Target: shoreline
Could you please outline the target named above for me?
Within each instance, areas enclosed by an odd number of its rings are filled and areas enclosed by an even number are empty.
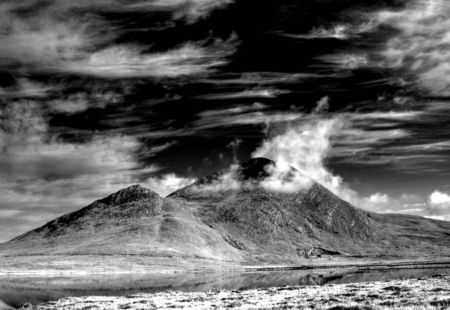
[[[346,269],[369,270],[399,269],[411,269],[446,268],[450,268],[450,260],[446,261],[437,262],[417,261],[406,261],[402,263],[379,263],[357,264],[341,264],[331,265],[293,266],[283,266],[255,267],[247,266],[244,268],[245,272],[274,271],[305,270],[328,269]]]
[[[47,264],[33,264],[33,261],[27,261],[19,263],[15,266],[7,266],[0,269],[0,277],[70,277],[100,275],[121,275],[136,274],[159,275],[170,275],[188,273],[203,273],[201,274],[232,272],[241,273],[264,272],[315,270],[356,270],[360,271],[379,270],[412,269],[450,268],[450,260],[446,259],[414,260],[383,260],[364,262],[344,261],[340,261],[333,263],[327,260],[327,264],[320,264],[316,263],[301,265],[219,265],[213,266],[206,264],[203,268],[199,268],[197,264],[168,264],[162,265],[155,261],[147,262],[142,261],[131,264],[124,268],[116,261],[106,269],[97,262],[90,265],[80,263],[77,256],[71,257],[65,256],[63,261],[54,261]],[[60,258],[56,256],[32,256],[32,258]],[[90,256],[88,258],[98,258],[100,257]],[[0,264],[2,260],[6,257],[0,257]],[[6,258],[12,259],[20,257],[8,257]]]
[[[407,309],[442,309],[450,307],[450,276],[439,275],[417,279],[381,281],[343,284],[329,284],[321,286],[309,286],[275,287],[261,289],[241,290],[214,290],[207,292],[180,292],[180,291],[130,295],[119,297],[94,296],[90,297],[70,297],[33,306],[25,309],[42,310],[71,309],[75,310],[88,308],[92,310],[109,309],[209,309],[213,308],[256,309],[270,309],[274,308],[291,309],[356,309]]]

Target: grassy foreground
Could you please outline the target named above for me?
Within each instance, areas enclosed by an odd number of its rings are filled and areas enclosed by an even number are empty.
[[[247,290],[229,291],[219,290],[215,291],[190,293],[182,292],[167,292],[152,294],[141,294],[122,297],[92,297],[66,298],[26,308],[40,310],[66,309],[70,310],[93,309],[223,309],[227,308],[240,309],[450,309],[450,276],[434,276],[428,278],[361,283],[339,284],[320,286],[303,286]]]

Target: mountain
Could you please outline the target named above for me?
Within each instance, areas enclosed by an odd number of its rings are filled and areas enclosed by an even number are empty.
[[[233,179],[243,186],[233,188],[234,182],[228,182],[230,171],[222,171],[203,178],[191,185],[171,194],[167,197],[183,204],[195,205],[202,220],[219,232],[233,245],[247,254],[250,261],[294,262],[300,258],[306,258],[322,256],[402,256],[406,257],[426,255],[432,253],[439,255],[450,252],[450,223],[417,217],[412,217],[401,215],[381,215],[359,209],[342,200],[320,184],[313,182],[305,189],[287,193],[265,189],[259,185],[269,176],[275,165],[273,161],[263,158],[255,158],[239,165],[233,174]],[[292,168],[283,175],[285,183],[296,176],[299,172]],[[225,182],[232,186],[216,186]]]
[[[380,215],[359,209],[342,200],[320,184],[313,182],[294,191],[278,191],[263,185],[272,177],[276,162],[263,158],[255,158],[229,169],[212,174],[164,198],[152,191],[137,185],[121,190],[82,209],[56,219],[39,228],[24,234],[0,246],[0,255],[81,255],[142,255],[150,257],[165,257],[170,260],[178,257],[244,264],[260,264],[301,263],[319,257],[331,259],[358,257],[402,257],[409,258],[433,255],[437,256],[448,255],[450,251],[450,223],[412,216],[398,215]],[[281,182],[293,182],[302,173],[291,167],[279,177]]]
[[[26,233],[0,246],[0,252],[17,255],[52,255],[56,254],[81,255],[85,254],[104,255],[145,255],[159,257],[182,256],[195,257],[205,257],[221,260],[228,260],[232,257],[239,257],[238,251],[225,242],[218,233],[206,225],[189,210],[169,200],[162,199],[157,193],[137,185],[121,190],[82,209],[62,216],[48,223],[41,227]]]

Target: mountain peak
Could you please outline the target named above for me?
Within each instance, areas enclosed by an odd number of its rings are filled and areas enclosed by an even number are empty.
[[[137,201],[157,198],[161,197],[155,192],[151,190],[140,185],[136,184],[120,190],[119,191],[108,196],[98,201],[108,205],[118,205],[132,202]]]
[[[256,190],[261,188],[261,184],[269,178],[274,177],[279,178],[280,184],[292,182],[300,172],[292,166],[288,166],[286,171],[277,170],[277,163],[273,160],[261,157],[256,157],[241,163],[230,166],[229,168],[201,178],[196,182],[170,194],[168,197],[182,197],[189,198],[198,197],[202,198],[211,196],[220,197],[224,194],[230,191],[236,192],[245,189],[247,190],[252,189]]]
[[[244,180],[253,179],[261,179],[270,176],[268,169],[269,166],[275,166],[275,161],[266,158],[260,157],[256,157],[258,158],[253,158],[247,161],[240,164],[240,172],[241,176]]]

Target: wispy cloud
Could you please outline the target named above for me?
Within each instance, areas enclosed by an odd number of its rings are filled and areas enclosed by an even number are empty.
[[[254,89],[249,89],[241,91],[235,92],[224,92],[217,94],[211,94],[203,95],[199,96],[200,99],[211,100],[226,100],[235,99],[258,98],[275,98],[279,95],[286,94],[290,92],[286,90],[281,90],[273,88],[252,88]]]
[[[160,177],[155,177],[149,178],[143,182],[144,185],[160,194],[160,195],[164,197],[171,193],[175,192],[175,191],[192,184],[197,180],[194,178],[184,177],[178,176],[174,173],[170,173],[164,175]]]
[[[215,77],[201,80],[201,82],[222,86],[232,86],[236,85],[243,86],[241,85],[249,86],[280,85],[286,85],[298,83],[299,81],[317,78],[333,77],[337,75],[331,74],[305,73],[270,72],[245,72],[243,73],[223,73]]]
[[[444,0],[415,0],[408,4],[405,9],[393,11],[387,10],[380,11],[375,14],[376,20],[381,24],[390,26],[399,31],[387,43],[380,54],[383,58],[382,66],[406,70],[406,75],[412,76],[417,85],[435,96],[449,96],[450,76],[450,52],[448,48],[450,41],[450,21],[448,17],[450,13],[450,4]]]
[[[163,52],[147,53],[144,47],[126,45],[112,46],[84,56],[83,59],[65,63],[54,69],[65,71],[103,77],[119,78],[138,77],[169,78],[203,74],[209,72],[214,68],[227,64],[226,57],[230,56],[235,50],[237,39],[233,37],[226,41],[217,40],[211,45],[206,45],[202,42],[198,43],[186,43],[179,47]]]
[[[171,174],[159,178],[156,174],[161,169],[158,165],[139,161],[138,156],[151,157],[173,146],[176,142],[169,142],[164,144],[144,145],[135,137],[118,134],[93,134],[90,138],[79,141],[66,141],[49,129],[47,116],[41,102],[29,100],[19,100],[5,104],[0,113],[0,191],[2,198],[0,205],[2,217],[0,221],[0,233],[2,241],[24,232],[62,214],[82,207],[93,201],[132,184],[141,182],[144,178],[146,184],[154,186],[156,190],[164,194],[192,180]]]
[[[369,32],[375,29],[379,25],[374,21],[369,21],[359,24],[355,25],[349,24],[337,24],[332,26],[328,28],[324,27],[316,27],[312,29],[309,33],[303,34],[280,33],[280,35],[291,38],[304,39],[330,39],[347,40],[355,37],[361,34]]]
[[[340,69],[348,70],[361,69],[359,68],[369,67],[370,63],[369,59],[367,54],[361,53],[340,53],[342,54],[327,55],[319,57],[319,59],[326,63],[330,64],[331,66],[336,67]]]
[[[28,98],[37,98],[44,97],[50,92],[57,90],[59,86],[51,85],[47,85],[24,78],[19,78],[16,83],[16,84],[5,87],[0,87],[0,99],[5,99]]]
[[[222,128],[234,126],[268,125],[273,124],[284,123],[296,121],[304,117],[304,113],[293,110],[292,112],[278,111],[268,111],[269,106],[256,102],[254,104],[248,105],[240,105],[228,108],[222,109],[207,110],[198,114],[199,119],[192,124],[192,134],[206,130],[217,128]]]
[[[181,18],[185,18],[188,22],[192,23],[200,19],[207,17],[213,10],[223,8],[234,2],[233,0],[161,0],[154,0],[152,1],[139,1],[136,3],[128,5],[127,8],[131,9],[144,10],[153,10],[157,9],[159,10],[163,9],[172,11],[174,18],[178,19]]]
[[[281,123],[292,122],[302,118],[303,114],[299,112],[284,112],[280,111],[266,112],[258,111],[239,113],[232,113],[228,114],[230,110],[224,110],[223,114],[217,113],[202,116],[200,120],[193,123],[193,132],[199,132],[205,130],[235,126],[256,125],[265,125]]]
[[[43,6],[39,9],[34,8],[34,14],[25,15],[25,18],[15,12],[20,9],[23,10],[27,8],[26,3],[19,3],[7,2],[0,5],[0,11],[3,17],[0,23],[0,38],[2,42],[0,49],[0,64],[4,66],[16,67],[19,66],[27,66],[32,68],[41,67],[48,67],[52,64],[56,64],[66,60],[76,59],[80,54],[88,51],[93,48],[98,44],[104,43],[113,37],[111,34],[101,32],[103,22],[95,18],[85,19],[70,15],[73,18],[63,19],[54,6]],[[32,2],[26,2],[32,7],[28,9],[33,11]]]
[[[54,113],[65,114],[73,114],[83,112],[92,108],[104,108],[109,105],[114,105],[119,103],[123,98],[122,93],[108,90],[90,90],[86,90],[66,95],[61,95],[56,99],[50,99],[42,104],[50,111]]]
[[[4,17],[0,22],[0,65],[14,69],[20,68],[32,71],[57,72],[68,72],[105,77],[141,77],[168,78],[208,72],[212,68],[225,64],[225,58],[233,52],[237,41],[234,36],[228,40],[215,40],[211,43],[203,42],[185,43],[164,51],[151,51],[149,46],[126,44],[117,45],[114,41],[124,31],[95,14],[80,14],[84,11],[115,12],[134,10],[168,10],[180,17],[184,16],[192,21],[206,15],[212,10],[230,3],[230,0],[160,1],[139,1],[133,4],[111,0],[70,2],[71,1],[49,1],[37,7],[36,1],[29,1],[17,3],[8,1],[0,5],[0,14]],[[16,12],[27,10],[29,14],[20,14]]]
[[[333,38],[345,40],[363,33],[388,28],[392,30],[391,35],[381,43],[374,43],[381,39],[374,37],[374,42],[368,46],[361,44],[352,51],[336,53],[319,57],[319,59],[338,69],[350,70],[364,68],[370,68],[393,69],[399,77],[396,83],[402,86],[408,85],[427,92],[433,96],[449,97],[450,73],[450,53],[448,49],[450,42],[450,22],[448,18],[450,11],[450,4],[445,0],[415,0],[409,2],[403,8],[378,10],[360,14],[367,21],[351,26],[343,24],[328,28],[321,28],[313,29],[309,34],[293,35],[289,36],[307,39],[316,38]]]

